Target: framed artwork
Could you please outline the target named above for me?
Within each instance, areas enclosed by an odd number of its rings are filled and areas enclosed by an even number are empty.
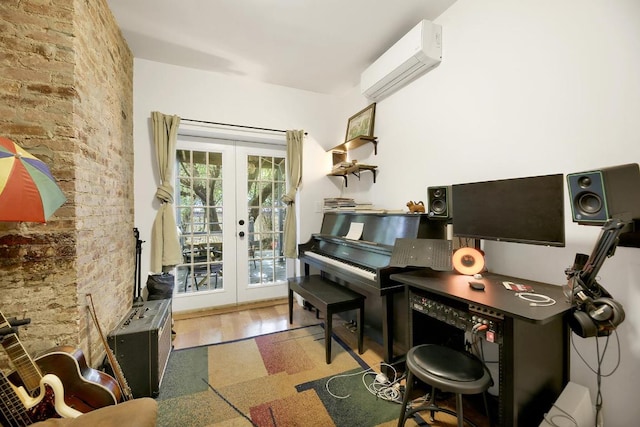
[[[345,142],[349,141],[362,136],[373,137],[375,116],[375,110],[376,103],[371,104],[351,117],[349,118],[347,128]]]

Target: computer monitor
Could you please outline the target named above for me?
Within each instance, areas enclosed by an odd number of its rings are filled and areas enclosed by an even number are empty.
[[[564,180],[562,174],[549,175],[479,182],[452,185],[452,221],[453,235],[459,237],[563,247],[565,244],[564,195]]]

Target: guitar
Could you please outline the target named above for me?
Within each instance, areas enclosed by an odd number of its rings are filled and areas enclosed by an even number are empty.
[[[3,373],[0,373],[0,425],[8,427],[21,427],[33,424],[33,422],[22,402],[10,383]]]
[[[34,421],[38,421],[53,417],[74,418],[81,414],[106,406],[118,403],[121,399],[121,391],[116,381],[107,374],[88,367],[81,350],[66,346],[60,346],[33,360],[27,353],[10,323],[0,311],[0,330],[8,332],[0,340],[16,371],[8,377],[14,390]]]
[[[96,313],[91,294],[87,294],[90,304],[90,313],[101,338],[108,359],[113,371],[122,391],[123,400],[132,400],[134,397],[120,366],[116,358],[108,344],[100,325]]]

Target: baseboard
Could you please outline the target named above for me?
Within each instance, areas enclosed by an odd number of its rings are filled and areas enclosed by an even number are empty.
[[[223,314],[253,309],[275,306],[276,305],[287,304],[287,298],[279,298],[281,299],[266,300],[247,303],[234,304],[212,308],[187,311],[183,311],[178,313],[174,312],[173,317],[174,320],[182,320],[200,317]]]

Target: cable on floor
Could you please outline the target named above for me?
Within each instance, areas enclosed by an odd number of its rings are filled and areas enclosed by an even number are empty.
[[[327,392],[333,397],[339,399],[344,399],[349,398],[351,394],[341,396],[334,393],[330,390],[330,382],[336,379],[361,375],[363,384],[370,393],[381,399],[401,404],[402,402],[402,392],[403,388],[399,383],[405,376],[403,375],[399,376],[395,368],[391,365],[382,362],[379,367],[388,367],[393,373],[393,378],[390,379],[382,373],[377,372],[372,368],[363,370],[349,374],[342,374],[336,375],[328,379],[325,385]]]

